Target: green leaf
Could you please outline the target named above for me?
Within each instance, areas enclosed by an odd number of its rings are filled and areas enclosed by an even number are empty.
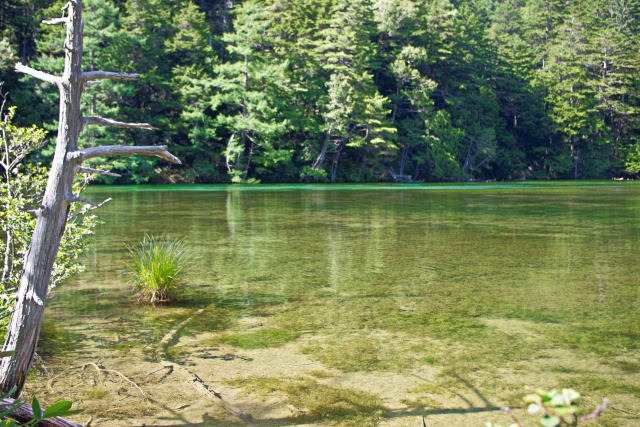
[[[15,352],[15,350],[13,351],[0,351],[0,358],[3,358],[12,356]]]
[[[567,406],[571,403],[565,400],[565,396],[561,394],[555,394],[551,399],[551,404],[552,406],[557,407]]]
[[[576,407],[572,406],[564,406],[562,407],[558,407],[554,408],[554,411],[557,415],[562,417],[568,415],[575,413],[576,409]]]
[[[534,403],[532,403],[528,406],[527,411],[528,413],[532,415],[534,415],[541,411],[539,410],[541,409],[539,405]]]
[[[16,402],[12,407],[5,411],[1,413],[0,414],[0,418],[7,416],[7,415],[12,413],[15,410],[25,404],[23,403],[25,402]]]
[[[541,397],[543,402],[547,402],[551,400],[553,396],[557,395],[557,390],[553,390],[549,391],[541,389],[536,389],[536,394]]]
[[[72,401],[60,401],[50,406],[44,411],[43,418],[50,418],[52,417],[68,415],[71,407],[73,403]]]
[[[539,420],[540,424],[545,427],[555,427],[560,424],[560,418],[554,415],[545,415],[544,417]]]
[[[562,393],[566,400],[569,404],[573,403],[576,400],[580,398],[580,394],[572,389],[564,389],[563,388]]]
[[[17,386],[14,386],[10,391],[5,393],[1,395],[0,394],[0,399],[4,399],[4,398],[9,396],[13,394],[17,389]]]
[[[34,416],[34,421],[36,422],[41,420],[42,418],[42,411],[39,402],[35,396],[34,396],[32,400],[32,409]]]

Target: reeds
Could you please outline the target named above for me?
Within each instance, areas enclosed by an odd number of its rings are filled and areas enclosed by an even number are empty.
[[[157,238],[153,236],[145,235],[144,239],[137,246],[127,246],[131,259],[128,265],[135,290],[139,293],[139,301],[147,302],[153,304],[167,302],[175,298],[175,289],[183,283],[184,276],[193,263],[193,254],[185,245],[183,239],[171,239],[167,237]]]

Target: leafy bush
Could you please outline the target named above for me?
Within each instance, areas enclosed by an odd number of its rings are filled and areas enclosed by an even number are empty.
[[[571,389],[564,389],[560,392],[553,390],[536,389],[534,392],[525,396],[524,400],[527,405],[527,412],[531,415],[540,417],[537,422],[540,426],[548,427],[574,426],[597,418],[609,405],[609,400],[605,398],[602,405],[598,406],[592,413],[583,416],[579,418],[576,414],[577,410],[577,402],[580,398],[580,394]],[[523,424],[517,419],[508,407],[501,408],[510,415],[515,422],[509,427],[522,427]],[[490,422],[486,422],[484,427],[501,427],[500,425]]]
[[[158,239],[152,236],[145,235],[144,239],[136,246],[128,247],[131,260],[128,267],[133,278],[134,287],[139,293],[139,300],[154,304],[161,302],[167,302],[173,299],[175,290],[181,283],[187,271],[193,263],[193,255],[185,246],[184,241],[180,239],[170,239],[166,237]]]
[[[5,110],[2,95],[0,94],[0,158],[0,322],[0,335],[4,335],[7,319],[11,312],[14,295],[19,283],[22,272],[24,256],[29,247],[37,219],[29,212],[37,210],[44,194],[48,173],[46,168],[24,162],[28,155],[45,143],[46,132],[34,126],[27,128],[17,127],[11,123],[16,111],[14,106]],[[83,204],[73,204],[70,209],[67,223],[50,279],[49,290],[82,269],[79,259],[97,222],[95,216],[88,213],[92,208]],[[90,177],[85,176],[74,183],[73,193],[77,195],[85,188]]]

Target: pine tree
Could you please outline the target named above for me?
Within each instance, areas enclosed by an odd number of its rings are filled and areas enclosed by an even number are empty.
[[[233,33],[228,33],[223,36],[229,55],[228,61],[216,67],[217,78],[212,82],[217,91],[210,101],[211,108],[217,111],[216,123],[226,138],[226,148],[224,152],[227,170],[232,182],[256,182],[257,178],[248,178],[252,163],[263,169],[274,167],[291,160],[293,151],[278,139],[287,130],[287,122],[281,113],[283,107],[279,102],[287,88],[285,73],[287,63],[276,56],[271,41],[267,35],[267,30],[270,25],[269,10],[259,1],[247,1],[237,10]]]
[[[303,170],[303,174],[322,176],[325,170],[324,165],[328,152],[332,156],[329,176],[330,182],[335,182],[342,157],[349,151],[359,164],[360,172],[366,166],[372,152],[378,160],[395,148],[388,135],[395,132],[388,119],[387,100],[378,91],[368,67],[374,59],[375,49],[371,39],[376,30],[374,25],[371,2],[364,0],[353,2],[338,0],[331,10],[331,17],[321,30],[314,49],[323,71],[330,77],[326,85],[327,93],[320,99],[324,107],[322,112],[324,140],[317,156],[311,167]]]

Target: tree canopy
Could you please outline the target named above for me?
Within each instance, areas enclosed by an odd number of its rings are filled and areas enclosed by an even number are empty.
[[[111,81],[89,88],[86,108],[97,114],[136,122],[143,118],[162,131],[144,134],[93,127],[82,132],[81,146],[114,144],[168,145],[186,164],[179,169],[145,157],[113,160],[110,168],[124,177],[103,179],[107,182],[285,182],[409,180],[568,179],[635,177],[640,173],[640,5],[632,0],[583,0],[571,2],[552,0],[350,0],[102,0],[85,0],[85,64],[92,69],[115,69],[143,74],[134,86]],[[11,68],[16,60],[54,73],[62,66],[61,28],[38,23],[63,5],[63,0],[6,0],[0,7],[0,73],[12,105],[18,105],[17,124],[56,128],[55,95],[31,79],[19,77]],[[44,149],[40,161],[52,153]]]

